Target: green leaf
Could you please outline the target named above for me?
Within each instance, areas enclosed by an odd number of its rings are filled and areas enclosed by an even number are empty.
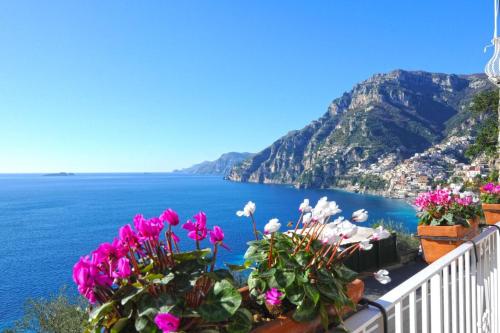
[[[175,275],[172,273],[167,274],[167,275],[153,280],[153,283],[157,284],[166,285],[175,278]]]
[[[320,293],[316,288],[309,284],[305,284],[304,286],[304,290],[308,297],[313,301],[313,302],[315,306],[318,302],[320,298]]]
[[[258,275],[261,278],[269,278],[274,276],[276,272],[276,270],[274,267],[263,272],[259,272]]]
[[[122,331],[127,325],[129,320],[129,318],[121,318],[112,326],[111,331],[111,333],[118,333]]]
[[[96,308],[90,313],[89,318],[92,322],[96,322],[104,316],[111,312],[114,308],[115,301],[109,301]]]
[[[285,289],[285,293],[286,297],[292,304],[299,305],[304,297],[304,289],[296,284],[292,284],[292,285]]]
[[[146,273],[147,273],[152,270],[154,266],[152,261],[151,263],[146,266],[145,267],[141,269],[141,272],[145,274]]]
[[[135,288],[129,292],[129,294],[121,299],[121,304],[124,305],[128,303],[130,301],[134,299],[140,295],[146,290],[143,288],[135,289]]]
[[[174,257],[175,261],[179,262],[201,258],[203,258],[211,254],[211,249],[207,248],[199,250],[191,251],[186,252],[176,253]]]
[[[319,311],[321,323],[325,331],[329,330],[328,329],[329,323],[329,318],[328,313],[324,304],[322,303],[320,303],[319,307]]]
[[[149,323],[149,321],[147,317],[137,317],[135,321],[135,329],[140,332],[144,330],[145,330]]]
[[[298,306],[293,314],[293,319],[300,322],[306,322],[315,319],[318,314],[318,307],[307,297],[305,297],[303,301]]]
[[[286,271],[278,270],[274,276],[279,287],[283,289],[288,287],[294,282],[295,278],[295,273],[291,271]]]
[[[200,306],[198,310],[202,318],[210,322],[218,322],[226,320],[232,316],[238,309],[242,301],[241,295],[235,287],[227,280],[221,280],[223,281],[216,282],[213,288],[208,294],[206,299]]]
[[[251,312],[246,309],[240,308],[234,315],[230,324],[228,325],[227,330],[228,333],[246,333],[251,331],[253,318]]]
[[[235,264],[225,263],[225,264],[229,269],[231,271],[236,272],[243,271],[249,269],[252,263],[251,261],[245,261],[243,265],[239,265]]]

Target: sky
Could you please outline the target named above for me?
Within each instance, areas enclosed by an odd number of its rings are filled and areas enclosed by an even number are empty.
[[[484,54],[483,49],[491,40],[493,27],[493,1],[447,0],[409,1],[405,0],[247,1],[225,0],[150,1],[74,0],[50,1],[0,0],[0,173],[51,172],[161,172],[183,167],[205,160],[211,160],[228,151],[258,152],[289,131],[301,128],[325,113],[330,102],[357,83],[375,74],[397,69],[420,70],[462,74],[482,72],[491,52]]]

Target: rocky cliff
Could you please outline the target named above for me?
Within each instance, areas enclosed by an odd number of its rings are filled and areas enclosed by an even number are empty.
[[[233,166],[253,156],[253,154],[245,152],[241,153],[237,152],[230,152],[222,155],[217,159],[213,161],[205,161],[187,168],[173,171],[174,173],[193,174],[219,175],[223,176],[227,176]]]
[[[333,101],[324,115],[301,130],[292,131],[249,159],[231,169],[228,178],[235,181],[270,183],[286,183],[306,187],[333,187],[345,182],[345,175],[353,174],[353,170],[364,170],[384,156],[389,154],[395,157],[396,161],[401,161],[442,141],[450,135],[466,131],[471,127],[468,121],[470,117],[467,108],[473,96],[480,91],[492,88],[485,76],[479,74],[473,75],[460,75],[397,70],[384,74],[378,74],[365,81],[355,85],[353,89]]]

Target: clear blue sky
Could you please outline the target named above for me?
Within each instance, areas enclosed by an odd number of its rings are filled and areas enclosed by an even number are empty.
[[[449,0],[399,1],[395,0],[261,1],[44,1],[2,0],[0,6],[0,172],[37,172],[166,171],[216,157],[227,151],[259,151],[290,130],[298,129],[322,115],[331,101],[358,82],[376,73],[401,68],[456,73],[480,72],[491,53],[483,54],[483,47],[490,41],[492,32],[492,0]]]

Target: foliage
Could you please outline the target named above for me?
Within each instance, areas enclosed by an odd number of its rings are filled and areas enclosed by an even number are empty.
[[[84,309],[86,305],[84,299],[79,297],[78,298],[68,295],[66,288],[62,288],[57,295],[52,295],[46,299],[29,299],[26,303],[24,309],[24,316],[20,320],[16,322],[14,327],[3,332],[26,332],[49,333],[82,333],[88,320],[88,314]]]
[[[409,230],[401,223],[396,222],[392,220],[387,220],[381,219],[371,226],[375,228],[381,226],[385,229],[392,233],[396,233],[397,237],[397,248],[399,253],[405,253],[414,250],[418,250],[420,245],[419,239],[409,232]]]
[[[216,226],[209,232],[206,227],[206,215],[200,212],[194,217],[194,221],[189,221],[182,227],[189,231],[188,236],[196,242],[197,250],[180,252],[177,245],[178,239],[171,228],[179,223],[177,214],[169,209],[159,218],[145,219],[139,214],[134,220],[136,232],[128,225],[120,229],[120,237],[111,244],[103,244],[89,256],[83,258],[75,265],[74,277],[80,292],[96,305],[89,314],[91,328],[87,332],[100,332],[104,330],[112,332],[144,332],[171,331],[198,332],[208,328],[213,332],[244,332],[241,328],[242,318],[247,318],[245,310],[240,308],[242,297],[234,285],[230,271],[214,268],[218,246],[224,247],[222,230]],[[208,233],[213,247],[213,252],[209,249],[200,249],[200,242],[204,240]],[[168,222],[168,229],[165,234],[165,240],[159,239],[164,222]]]
[[[423,225],[442,226],[461,225],[466,227],[470,227],[468,220],[480,215],[481,211],[479,204],[479,199],[471,192],[460,192],[460,188],[443,188],[424,193],[419,194],[415,201],[415,204],[419,210],[418,216],[420,220],[418,224]]]
[[[374,190],[379,190],[384,189],[386,185],[386,181],[382,178],[376,175],[365,175],[360,178],[359,183],[360,187],[363,188]]]
[[[333,320],[340,320],[340,318],[331,318],[328,314],[328,308],[333,307],[338,314],[345,307],[354,307],[346,292],[346,285],[355,279],[357,274],[346,267],[342,262],[358,250],[368,250],[372,248],[371,239],[345,247],[341,243],[356,234],[358,227],[341,217],[330,223],[330,217],[340,212],[334,201],[329,203],[325,197],[320,200],[313,210],[306,199],[300,207],[301,214],[296,224],[295,232],[278,233],[280,224],[273,218],[264,228],[266,236],[261,239],[249,242],[249,246],[245,254],[245,264],[242,268],[251,267],[252,270],[248,278],[248,285],[251,297],[261,306],[261,312],[273,316],[291,311],[293,319],[300,322],[313,320],[319,316],[325,329]],[[353,213],[352,221],[365,222],[369,215],[364,209]],[[380,239],[390,234],[379,230]],[[302,222],[304,228],[299,231],[298,226]]]
[[[495,184],[491,182],[486,184],[480,188],[481,194],[481,200],[483,203],[492,204],[500,204],[500,184]]]
[[[497,110],[498,108],[498,90],[491,90],[480,93],[474,97],[471,110],[476,116],[481,116],[485,118],[480,124],[475,142],[470,146],[466,152],[466,156],[471,159],[479,156],[483,154],[492,159],[497,158],[498,124]]]

